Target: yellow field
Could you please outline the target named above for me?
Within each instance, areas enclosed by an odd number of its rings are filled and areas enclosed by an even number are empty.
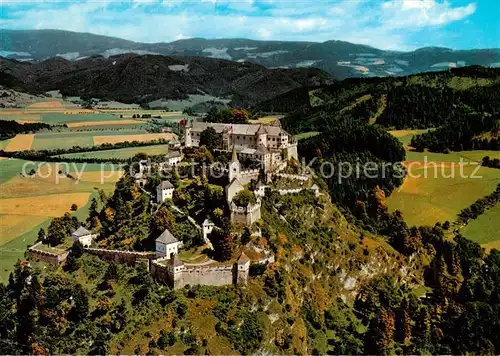
[[[115,182],[120,178],[123,176],[123,171],[113,171],[115,172],[108,171],[104,171],[101,177],[101,172],[85,172],[82,174],[81,181],[86,182],[101,182],[101,178],[104,178],[104,182]]]
[[[282,115],[269,115],[271,116],[266,116],[253,120],[249,120],[250,123],[255,124],[270,124],[274,123],[277,119],[280,119],[284,116]]]
[[[57,113],[62,114],[60,113],[69,114],[89,114],[98,113],[98,111],[89,109],[84,109],[76,107],[72,108],[66,107],[28,107],[30,108],[18,109],[4,110],[0,111],[0,115],[5,115],[28,116],[35,116],[40,114]],[[26,119],[31,119],[30,117]]]
[[[492,249],[500,249],[500,240],[498,240],[484,244],[480,245],[487,251],[485,252],[489,252]]]
[[[70,128],[85,127],[89,126],[110,125],[114,125],[135,124],[143,124],[143,122],[138,120],[126,119],[125,120],[121,120],[101,121],[93,121],[77,122],[67,123],[66,125]]]
[[[0,111],[0,117],[1,117],[5,120],[13,120],[20,123],[35,123],[40,122],[40,115],[38,114],[25,114],[21,112],[16,114],[10,114],[6,116],[3,116],[4,111]]]
[[[388,131],[390,134],[396,137],[402,137],[410,135],[414,135],[422,132],[427,130],[391,130],[393,131]]]
[[[46,217],[42,216],[14,215],[4,215],[0,217],[0,246],[5,244],[28,232],[46,220]]]
[[[17,135],[11,139],[6,149],[6,151],[18,151],[27,150],[31,149],[31,148],[35,135],[31,134],[19,134]]]
[[[170,133],[163,133],[159,134],[146,134],[124,135],[102,136],[94,136],[93,139],[95,145],[100,145],[106,143],[114,144],[117,143],[129,141],[129,142],[136,141],[143,142],[147,142],[160,139],[171,140],[177,135]]]
[[[109,189],[123,174],[121,170],[110,171],[110,167],[104,166],[102,176],[100,171],[90,170],[83,170],[81,165],[77,168],[82,174],[73,172],[72,165],[68,166],[72,171],[72,175],[75,179],[68,178],[63,174],[58,174],[59,169],[65,172],[68,170],[64,165],[58,166],[54,164],[44,164],[38,169],[37,174],[31,177],[18,175],[11,178],[0,185],[0,198],[8,198],[38,196],[42,194],[59,194],[83,192],[91,192],[96,189]],[[26,171],[30,170],[33,166],[27,166]],[[103,184],[101,185],[101,178]]]
[[[40,122],[40,120],[24,119],[16,119],[15,121],[21,124],[32,123],[36,123]]]
[[[28,108],[59,108],[63,106],[61,102],[59,101],[47,101],[45,102],[41,102],[35,103],[28,105]]]
[[[90,197],[90,193],[75,193],[59,194],[52,197],[45,195],[20,198],[0,199],[0,214],[19,215],[41,216],[48,217],[57,217],[62,215],[67,212],[70,212],[70,208],[72,204],[77,204],[78,206],[82,206],[86,205]],[[48,199],[50,199],[50,204],[48,204]]]

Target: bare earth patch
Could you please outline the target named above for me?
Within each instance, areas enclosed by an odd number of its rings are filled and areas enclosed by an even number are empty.
[[[18,134],[20,135],[16,135],[13,139],[11,139],[6,149],[6,151],[10,152],[17,151],[27,150],[31,149],[32,144],[35,136],[34,134]]]
[[[143,142],[147,142],[160,139],[164,139],[168,141],[173,139],[177,135],[170,133],[163,133],[159,134],[141,134],[129,135],[97,136],[93,136],[94,144],[97,145],[108,143],[112,144],[129,141],[128,142],[136,141]]]

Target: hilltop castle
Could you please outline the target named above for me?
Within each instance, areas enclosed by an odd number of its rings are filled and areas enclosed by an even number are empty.
[[[289,134],[279,126],[264,125],[211,123],[203,122],[195,122],[187,125],[184,129],[184,138],[186,147],[200,147],[200,134],[208,128],[213,128],[219,137],[220,146],[217,148],[223,151],[227,151],[236,150],[237,154],[242,158],[248,158],[259,162],[265,174],[281,169],[286,165],[286,161],[292,159],[298,160],[297,145],[292,135]]]

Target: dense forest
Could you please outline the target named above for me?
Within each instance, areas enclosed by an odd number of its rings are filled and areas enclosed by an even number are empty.
[[[303,132],[314,131],[324,132],[333,129],[337,120],[342,117],[347,116],[359,121],[379,124],[385,127],[395,129],[436,128],[466,117],[471,114],[487,114],[494,115],[500,113],[500,70],[496,68],[487,68],[472,66],[440,72],[418,74],[407,77],[372,78],[360,79],[349,79],[324,87],[309,90],[309,97],[307,101],[303,100],[297,101],[296,105],[289,106],[288,114],[282,121],[285,128],[294,134]],[[285,95],[283,101],[289,100]]]
[[[500,150],[500,141],[498,136],[500,129],[500,114],[493,115],[479,114],[465,114],[463,115],[455,115],[454,119],[448,121],[437,129],[414,136],[411,141],[410,145],[418,151],[422,151],[426,148],[434,152],[464,151],[465,150]]]
[[[404,168],[397,163],[405,160],[405,152],[400,142],[394,137],[378,126],[370,125],[347,118],[338,121],[336,127],[331,130],[299,142],[299,154],[306,159],[306,163],[312,162],[312,167],[317,169],[315,173],[330,177],[325,178],[331,196],[334,202],[344,207],[354,209],[357,200],[367,201],[369,193],[377,186],[389,194],[402,183],[404,176]],[[365,172],[364,166],[371,168],[369,172]],[[348,174],[351,168],[353,174]]]
[[[193,354],[248,353],[264,352],[290,354],[462,354],[467,353],[498,354],[500,347],[500,252],[493,249],[487,256],[479,246],[458,235],[452,241],[446,240],[443,226],[408,228],[396,214],[389,218],[400,222],[389,241],[396,251],[391,252],[372,236],[353,231],[325,196],[317,202],[313,194],[305,192],[296,195],[282,196],[273,193],[263,200],[262,236],[266,242],[253,238],[250,243],[264,243],[277,253],[278,262],[268,267],[256,265],[251,271],[251,281],[247,288],[233,286],[225,287],[191,286],[174,291],[152,279],[144,265],[130,266],[104,261],[83,252],[80,244],[73,245],[70,257],[60,269],[42,268],[40,264],[19,262],[6,285],[0,285],[0,351],[4,354],[47,354],[62,353],[93,354],[124,353],[147,354],[176,353]],[[113,224],[121,227],[136,223],[126,215],[127,208],[119,208],[117,202],[128,194],[134,194],[124,179],[117,187],[118,194],[101,198],[108,203],[98,204],[105,210],[111,208],[115,212]],[[364,213],[381,221],[387,213],[383,193],[374,188]],[[131,196],[131,208],[151,221],[169,222],[171,209],[154,213],[142,212],[143,195]],[[108,241],[125,243],[135,232],[131,230]],[[72,219],[64,218],[54,224],[73,225]],[[355,288],[345,286],[345,274],[354,282]],[[313,220],[303,211],[314,211]],[[91,209],[90,221],[99,209]],[[366,278],[366,268],[371,268],[370,276]],[[140,217],[137,227],[144,226]]]

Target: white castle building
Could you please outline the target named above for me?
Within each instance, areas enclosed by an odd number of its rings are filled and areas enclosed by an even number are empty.
[[[168,181],[163,181],[156,187],[156,191],[157,203],[159,204],[163,203],[166,199],[171,199],[173,198],[174,186]]]
[[[261,163],[265,174],[282,167],[285,161],[293,158],[298,160],[297,145],[292,136],[279,126],[264,125],[211,123],[201,122],[195,122],[186,126],[184,134],[186,147],[199,147],[200,143],[200,136],[203,131],[209,127],[213,128],[220,138],[220,145],[219,149],[226,151],[235,149],[238,155],[242,158],[251,158]]]
[[[72,234],[73,239],[75,242],[78,241],[85,247],[90,247],[92,243],[93,239],[95,239],[96,235],[92,233],[82,226],[79,227],[79,228],[75,230]]]

